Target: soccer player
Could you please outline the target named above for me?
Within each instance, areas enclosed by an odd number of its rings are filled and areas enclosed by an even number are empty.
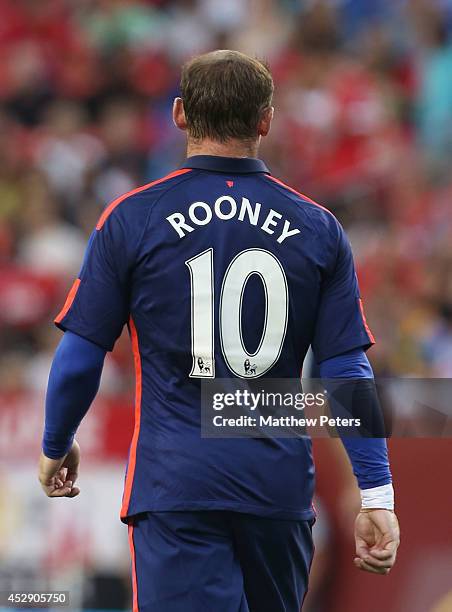
[[[257,158],[260,139],[268,135],[273,115],[273,78],[261,62],[234,51],[217,51],[194,58],[182,68],[181,96],[174,101],[173,123],[187,134],[187,158],[183,166],[169,175],[119,197],[104,210],[89,242],[82,268],[55,323],[65,332],[56,352],[49,379],[39,480],[48,497],[76,497],[80,450],[74,436],[97,391],[106,352],[111,351],[125,324],[129,328],[136,368],[135,427],[131,443],[121,513],[122,520],[128,524],[132,563],[134,610],[152,612],[299,612],[306,591],[313,550],[311,531],[315,516],[312,506],[314,471],[309,438],[202,439],[200,432],[200,392],[202,380],[218,378],[297,378],[310,344],[323,378],[372,378],[372,371],[364,352],[374,342],[363,314],[349,241],[332,213],[271,175],[264,162]],[[361,489],[362,509],[356,520],[356,567],[377,574],[387,574],[394,563],[399,537],[386,443],[383,438],[343,439]],[[369,385],[365,402],[378,408],[373,385]]]

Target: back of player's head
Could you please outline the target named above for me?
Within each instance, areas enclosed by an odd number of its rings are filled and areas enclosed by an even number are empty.
[[[189,136],[198,140],[206,138],[222,142],[232,139],[253,139],[258,137],[258,126],[264,112],[270,108],[274,89],[273,80],[269,70],[263,63],[240,52],[228,50],[218,50],[195,57],[182,67],[181,82],[181,91]]]

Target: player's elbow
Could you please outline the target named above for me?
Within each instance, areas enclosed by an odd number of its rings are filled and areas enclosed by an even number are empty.
[[[91,342],[73,334],[66,332],[58,347],[54,358],[50,375],[51,380],[58,383],[59,386],[83,389],[87,387],[96,387],[99,383],[105,356],[105,351]]]

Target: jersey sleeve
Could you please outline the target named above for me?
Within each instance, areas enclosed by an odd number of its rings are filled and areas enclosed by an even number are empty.
[[[312,346],[316,361],[320,362],[356,348],[368,349],[375,342],[374,338],[368,326],[365,318],[350,244],[342,228],[338,223],[339,231],[339,236],[336,261],[331,272],[323,280]]]
[[[65,304],[55,320],[55,324],[64,331],[70,331],[95,343],[110,352],[129,317],[129,273],[130,265],[126,237],[126,229],[119,215],[112,214],[100,229],[94,231],[89,241],[80,274],[70,290]]]

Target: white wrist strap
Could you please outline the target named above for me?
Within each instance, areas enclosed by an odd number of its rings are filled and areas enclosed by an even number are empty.
[[[394,491],[392,483],[368,489],[364,489],[360,490],[362,503],[362,508],[369,508],[394,510]]]

